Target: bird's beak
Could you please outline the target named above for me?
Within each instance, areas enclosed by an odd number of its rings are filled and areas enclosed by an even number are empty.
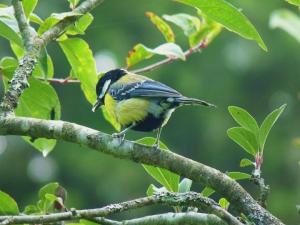
[[[96,102],[93,106],[92,111],[95,112],[102,104],[103,106],[103,100],[105,95],[108,90],[111,83],[111,80],[110,79],[106,81],[103,86],[101,93],[98,98]]]
[[[103,103],[102,99],[98,98],[94,105],[93,106],[92,111],[95,112]]]

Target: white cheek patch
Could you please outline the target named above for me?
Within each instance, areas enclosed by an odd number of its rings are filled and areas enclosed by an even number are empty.
[[[100,99],[102,99],[106,93],[108,89],[111,82],[111,80],[109,80],[105,81],[105,82],[102,89],[101,94],[99,96]]]

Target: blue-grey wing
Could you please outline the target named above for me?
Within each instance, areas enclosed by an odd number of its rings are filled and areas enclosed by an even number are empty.
[[[112,85],[109,89],[109,93],[114,99],[118,100],[122,100],[137,97],[161,98],[180,97],[182,96],[179,92],[171,88],[166,85],[156,81],[150,80],[146,80],[144,81],[119,85]]]

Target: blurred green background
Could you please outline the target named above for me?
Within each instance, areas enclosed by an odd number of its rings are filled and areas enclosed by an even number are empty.
[[[186,95],[204,99],[217,105],[218,109],[209,109],[198,107],[184,107],[176,111],[163,131],[161,140],[167,144],[173,151],[224,171],[241,171],[251,173],[250,169],[239,169],[239,159],[249,156],[227,137],[226,132],[228,128],[236,125],[227,111],[228,105],[236,105],[246,108],[261,122],[267,113],[286,102],[288,107],[271,132],[265,148],[265,157],[263,167],[263,176],[272,189],[268,201],[268,209],[288,224],[298,224],[299,220],[295,206],[300,203],[300,168],[298,164],[300,157],[300,151],[294,143],[300,135],[300,109],[299,105],[300,63],[300,44],[281,30],[271,30],[268,26],[269,16],[274,9],[287,8],[298,11],[281,0],[265,1],[236,1],[231,1],[235,6],[240,7],[257,28],[269,48],[269,52],[264,52],[253,42],[245,40],[234,34],[224,30],[208,48],[201,53],[192,55],[186,62],[176,62],[162,67],[145,75],[170,85]],[[0,137],[0,189],[8,193],[15,198],[21,207],[36,201],[38,188],[49,182],[58,181],[67,189],[69,194],[68,207],[83,208],[90,208],[143,196],[149,184],[155,182],[146,173],[140,165],[101,154],[74,144],[59,142],[53,152],[45,158],[19,137]],[[185,12],[194,13],[193,9],[171,1],[151,0],[107,0],[93,12],[95,19],[83,38],[89,43],[94,54],[100,71],[112,68],[125,66],[125,58],[128,52],[135,44],[140,42],[150,47],[154,47],[164,42],[163,37],[144,15],[146,11],[153,11],[159,15]],[[77,84],[61,85],[54,85],[60,97],[62,108],[62,119],[81,124],[109,133],[113,132],[112,127],[105,121],[100,113],[92,113],[91,108]],[[57,44],[49,44],[48,51],[55,64],[55,77],[66,77],[71,69]],[[35,12],[45,19],[50,13],[68,11],[67,0],[54,0],[50,1],[40,0]],[[12,55],[8,42],[0,38],[0,57]],[[179,29],[174,28],[177,42],[186,50],[187,40]],[[127,139],[134,140],[151,134],[133,132],[128,132]],[[248,182],[242,182],[243,186],[255,196],[258,188]],[[130,214],[144,215],[153,211],[157,212],[159,208],[146,208]],[[203,188],[197,184],[193,184],[192,190],[200,192]]]

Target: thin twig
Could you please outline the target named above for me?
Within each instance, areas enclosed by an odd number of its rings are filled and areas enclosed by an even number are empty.
[[[149,72],[163,65],[171,63],[171,62],[179,60],[179,58],[177,57],[173,57],[171,58],[167,58],[155,63],[145,67],[139,69],[133,70],[130,72],[137,73],[144,73]],[[201,41],[198,45],[189,49],[184,52],[185,58],[187,58],[194,53],[197,52],[202,49],[206,47],[205,41]]]
[[[47,81],[52,83],[63,84],[78,83],[80,83],[80,80],[74,79],[70,79],[64,78],[66,79],[54,78],[50,78],[38,77],[34,77],[42,81]]]
[[[246,191],[235,181],[222,172],[198,162],[184,157],[170,151],[165,151],[125,140],[121,141],[117,138],[99,131],[72,123],[63,121],[47,120],[24,117],[7,117],[0,120],[0,135],[12,135],[29,136],[37,138],[43,137],[46,138],[66,141],[79,144],[104,153],[112,155],[116,157],[133,161],[139,163],[160,167],[166,169],[197,182],[204,186],[208,186],[212,188],[221,195],[225,197],[238,212],[242,212],[251,220],[255,223],[262,225],[282,225],[282,222],[262,207],[252,198],[250,194]]]
[[[29,51],[33,46],[33,40],[35,36],[36,35],[32,32],[33,28],[31,28],[25,15],[24,9],[23,8],[22,1],[18,0],[12,0],[12,4],[14,9],[15,15],[18,25],[20,31],[24,44],[26,50]]]
[[[258,201],[261,206],[265,208],[267,208],[267,200],[270,190],[270,189],[269,185],[266,185],[264,180],[261,175],[261,169],[263,162],[263,157],[262,153],[258,153],[255,158],[255,169],[253,170],[251,179],[253,183],[257,185],[259,188],[259,194]]]
[[[143,217],[134,219],[121,221],[122,222],[116,221],[108,220],[104,218],[101,218],[94,220],[103,225],[180,225],[184,224],[195,225],[227,225],[227,223],[222,220],[218,217],[214,215],[192,212],[188,212],[186,213],[169,213],[147,216]]]
[[[163,65],[168,64],[175,61],[179,60],[179,58],[173,57],[171,58],[167,58],[150,65],[139,69],[129,71],[129,72],[136,73],[144,73],[149,72]],[[64,78],[66,79],[53,78],[49,78],[37,77],[37,79],[47,81],[52,83],[63,84],[76,83],[80,83],[80,80],[74,79],[70,79]],[[194,47],[189,49],[184,52],[185,58],[187,58],[194,53],[197,52],[206,47],[204,41],[201,41],[199,44]]]
[[[203,212],[217,215],[217,216],[225,221],[231,225],[242,225],[237,218],[233,216],[228,212],[222,208],[213,200],[194,192],[181,193],[161,192],[163,193],[158,193],[151,196],[128,201],[116,204],[112,204],[101,208],[91,209],[78,210],[72,209],[67,212],[55,213],[47,215],[33,215],[11,216],[0,216],[0,222],[5,223],[5,225],[16,223],[44,223],[53,222],[83,218],[106,217],[109,215],[125,211],[143,207],[151,205],[159,205],[157,204],[172,206],[190,207],[194,207],[199,209]]]

